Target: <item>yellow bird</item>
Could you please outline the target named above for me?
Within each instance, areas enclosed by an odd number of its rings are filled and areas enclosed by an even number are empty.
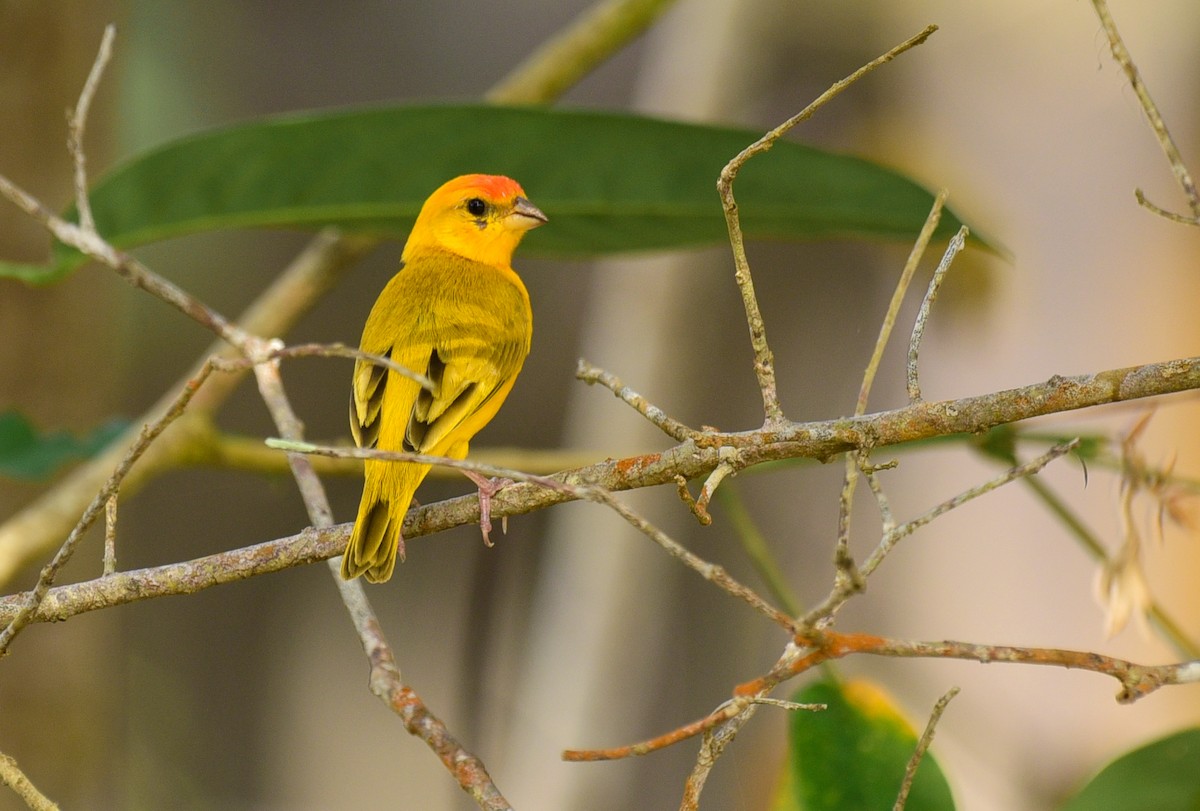
[[[394,363],[425,375],[433,384],[432,392],[399,373],[360,359],[355,365],[350,410],[351,429],[358,447],[465,458],[471,438],[494,417],[511,389],[531,346],[532,314],[527,290],[511,266],[512,254],[526,232],[548,221],[544,214],[527,200],[520,184],[506,177],[474,174],[457,177],[437,189],[423,205],[403,250],[400,270],[384,288],[366,321],[360,349],[390,358]],[[414,493],[430,468],[426,464],[366,460],[364,490],[355,524],[342,561],[341,575],[348,580],[364,574],[371,583],[390,579],[397,557],[405,559],[402,525]],[[483,477],[467,474],[480,486],[481,522],[487,539],[487,499],[494,491]]]

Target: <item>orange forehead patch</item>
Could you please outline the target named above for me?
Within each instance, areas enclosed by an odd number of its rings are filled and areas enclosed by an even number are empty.
[[[510,178],[504,176],[480,174],[470,174],[457,177],[447,182],[435,192],[434,196],[465,191],[477,192],[484,196],[494,200],[507,200],[520,196],[524,196],[524,191],[518,183]]]

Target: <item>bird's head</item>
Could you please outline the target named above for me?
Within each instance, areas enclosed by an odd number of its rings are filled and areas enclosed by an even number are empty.
[[[447,250],[475,261],[497,266],[508,266],[515,249],[526,232],[546,222],[546,216],[526,199],[522,187],[512,179],[501,176],[473,174],[461,176],[449,181],[433,192],[421,209],[405,247],[403,259],[407,261],[423,250],[436,249]]]

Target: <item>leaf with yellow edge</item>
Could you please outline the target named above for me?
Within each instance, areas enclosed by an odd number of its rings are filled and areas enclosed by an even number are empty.
[[[823,712],[796,712],[791,716],[789,767],[791,773],[781,786],[771,811],[890,811],[894,806],[908,762],[917,743],[917,733],[897,709],[893,701],[879,686],[863,679],[842,683],[825,679],[806,686],[791,697],[795,702],[827,705]],[[932,755],[927,752],[919,767],[906,806],[906,811],[952,811],[955,807],[947,781]],[[790,787],[791,798],[780,796]]]

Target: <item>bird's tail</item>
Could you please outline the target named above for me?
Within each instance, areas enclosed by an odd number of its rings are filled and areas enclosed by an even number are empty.
[[[343,579],[352,579],[364,574],[370,583],[386,582],[392,575],[398,557],[401,562],[405,557],[402,524],[415,490],[428,471],[428,466],[409,463],[384,462],[368,460],[365,464],[366,478],[357,518],[342,560],[341,572]]]

